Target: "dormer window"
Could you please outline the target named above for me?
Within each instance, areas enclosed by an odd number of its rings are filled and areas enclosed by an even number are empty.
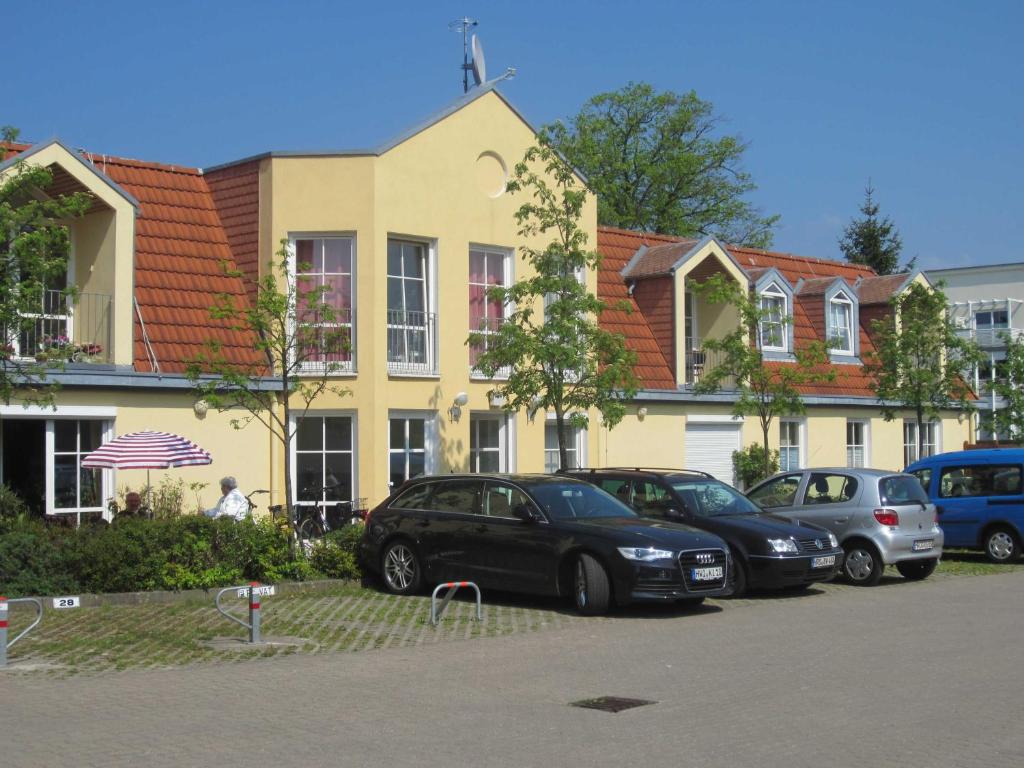
[[[772,283],[760,293],[762,316],[760,323],[760,342],[762,350],[781,351],[787,351],[788,334],[786,332],[786,319],[788,315],[787,296],[775,283]]]
[[[839,291],[829,301],[828,319],[829,323],[828,335],[830,346],[830,351],[834,354],[841,354],[850,355],[854,354],[853,317],[853,302],[843,291]]]

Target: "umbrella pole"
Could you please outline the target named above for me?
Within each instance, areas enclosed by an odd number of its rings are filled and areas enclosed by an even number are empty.
[[[147,468],[147,506],[149,510],[149,519],[153,520],[152,495],[152,490],[150,476],[150,470],[151,469]]]

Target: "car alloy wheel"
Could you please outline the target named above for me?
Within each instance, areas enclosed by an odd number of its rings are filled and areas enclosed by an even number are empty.
[[[861,586],[873,586],[880,580],[882,572],[882,565],[874,551],[867,545],[855,544],[845,551],[843,566],[844,573],[851,583]]]
[[[995,562],[1007,562],[1015,558],[1017,551],[1016,541],[1011,533],[1004,529],[997,529],[988,536],[986,544],[986,551],[990,559]]]
[[[576,600],[577,606],[581,611],[586,609],[588,603],[587,584],[586,576],[584,566],[582,559],[578,559],[576,564],[575,575],[575,584]]]
[[[419,575],[418,563],[415,555],[409,546],[403,543],[396,543],[389,547],[384,556],[383,569],[385,582],[390,590],[397,593],[405,593],[413,591],[418,585]]]

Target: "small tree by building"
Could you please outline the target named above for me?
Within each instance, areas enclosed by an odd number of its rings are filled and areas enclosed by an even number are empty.
[[[587,236],[579,222],[588,193],[580,184],[573,169],[548,145],[543,142],[529,149],[508,185],[509,193],[522,193],[528,198],[514,214],[525,244],[553,234],[553,238],[545,247],[522,246],[520,252],[533,273],[509,286],[492,287],[490,296],[506,305],[508,315],[492,334],[470,333],[467,343],[481,349],[475,368],[489,377],[507,373],[507,380],[495,382],[493,394],[505,400],[507,410],[553,409],[558,439],[560,469],[568,468],[568,427],[586,428],[589,408],[597,408],[605,424],[612,428],[624,415],[624,401],[636,393],[635,354],[626,348],[624,337],[601,328],[596,320],[607,305],[588,289],[582,275],[599,267],[600,255],[587,248]]]
[[[863,218],[851,220],[839,241],[839,247],[848,261],[868,266],[881,276],[895,273],[900,270],[899,260],[902,249],[902,239],[892,220],[887,216],[879,217],[880,207],[874,199],[874,187],[869,183],[865,190],[865,199],[860,209]],[[904,269],[912,269],[916,259],[912,259]]]
[[[923,456],[925,437],[924,425],[940,416],[942,411],[955,407],[970,411],[972,392],[964,376],[984,359],[976,343],[958,336],[947,314],[947,301],[944,291],[915,282],[891,300],[892,311],[888,317],[872,322],[872,336],[875,352],[865,359],[865,372],[870,376],[870,387],[877,397],[883,417],[890,422],[903,411],[913,412],[917,424],[918,456]]]
[[[229,421],[235,429],[242,429],[254,420],[266,427],[283,450],[285,477],[285,506],[290,512],[292,499],[292,463],[290,447],[302,419],[316,400],[325,393],[346,394],[346,390],[332,385],[332,375],[338,371],[351,347],[350,325],[340,322],[338,310],[325,300],[331,286],[311,284],[295,278],[296,273],[310,270],[311,265],[293,264],[288,242],[283,239],[272,270],[255,282],[255,298],[250,304],[237,296],[226,294],[219,295],[210,310],[211,318],[230,330],[251,336],[260,360],[244,364],[228,358],[221,343],[211,339],[188,367],[187,374],[197,395],[219,412],[238,411],[247,414]],[[245,279],[243,273],[224,267],[228,275]]]
[[[43,342],[39,332],[38,319],[55,300],[50,292],[57,286],[64,286],[70,249],[68,220],[83,215],[91,204],[92,196],[86,193],[50,196],[40,194],[52,183],[52,172],[46,168],[17,161],[0,182],[0,327],[0,402],[8,406],[14,397],[26,404],[52,406],[57,386],[47,374],[49,370],[63,365],[63,357],[45,358],[44,350],[26,347]],[[9,144],[17,139],[18,131],[10,127],[0,128],[0,161],[6,158]],[[75,286],[66,286],[59,302],[73,301]],[[63,307],[50,308],[64,312]]]
[[[983,426],[1001,442],[1013,441],[1018,442],[1024,439],[1024,338],[1006,333],[1001,334],[1005,345],[1005,358],[997,362],[995,371],[989,380],[980,382],[980,394],[997,397],[1001,402],[1001,408],[983,412]]]
[[[805,414],[801,387],[833,380],[836,375],[829,365],[828,347],[823,342],[809,342],[795,348],[792,361],[767,361],[757,341],[761,322],[768,316],[758,298],[750,293],[747,288],[721,275],[715,275],[701,286],[700,291],[710,303],[731,305],[737,309],[739,321],[735,329],[721,338],[704,340],[704,349],[718,353],[719,361],[704,372],[695,387],[696,393],[709,394],[728,388],[736,397],[732,411],[735,416],[753,415],[759,419],[764,446],[768,447],[771,424],[776,417]],[[771,474],[771,452],[766,450],[761,453],[764,477]]]

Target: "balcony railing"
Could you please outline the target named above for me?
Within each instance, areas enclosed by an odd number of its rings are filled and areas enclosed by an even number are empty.
[[[487,378],[483,372],[479,371],[476,367],[477,362],[482,354],[488,350],[491,338],[506,322],[506,318],[496,318],[488,319],[484,318],[479,321],[477,329],[469,331],[482,334],[483,338],[481,344],[469,344],[469,357],[471,376],[475,378]],[[495,374],[493,378],[500,379],[507,379],[511,372],[510,367],[502,367]]]
[[[968,328],[956,330],[957,335],[964,339],[971,340],[983,348],[1005,348],[1007,343],[1006,338],[1016,340],[1024,336],[1024,329],[1018,328]]]
[[[695,338],[685,338],[685,383],[689,388],[697,385],[706,374],[713,370],[724,361],[725,357],[724,353],[702,348],[703,339]],[[721,388],[725,390],[733,390],[737,386],[734,377],[729,377],[721,381]]]
[[[25,323],[8,334],[9,354],[14,357],[47,361],[109,363],[111,359],[112,319],[112,297],[104,294],[86,293],[71,294],[58,290],[43,291],[39,313],[24,313]]]
[[[299,346],[305,346],[299,368],[301,373],[321,373],[328,367],[330,373],[354,373],[355,349],[355,313],[353,309],[337,309],[332,312],[331,322],[309,322],[304,324],[301,337],[297,341]]]
[[[438,374],[437,359],[437,316],[432,313],[411,311],[387,310],[387,364],[389,373],[409,375],[434,375]]]

